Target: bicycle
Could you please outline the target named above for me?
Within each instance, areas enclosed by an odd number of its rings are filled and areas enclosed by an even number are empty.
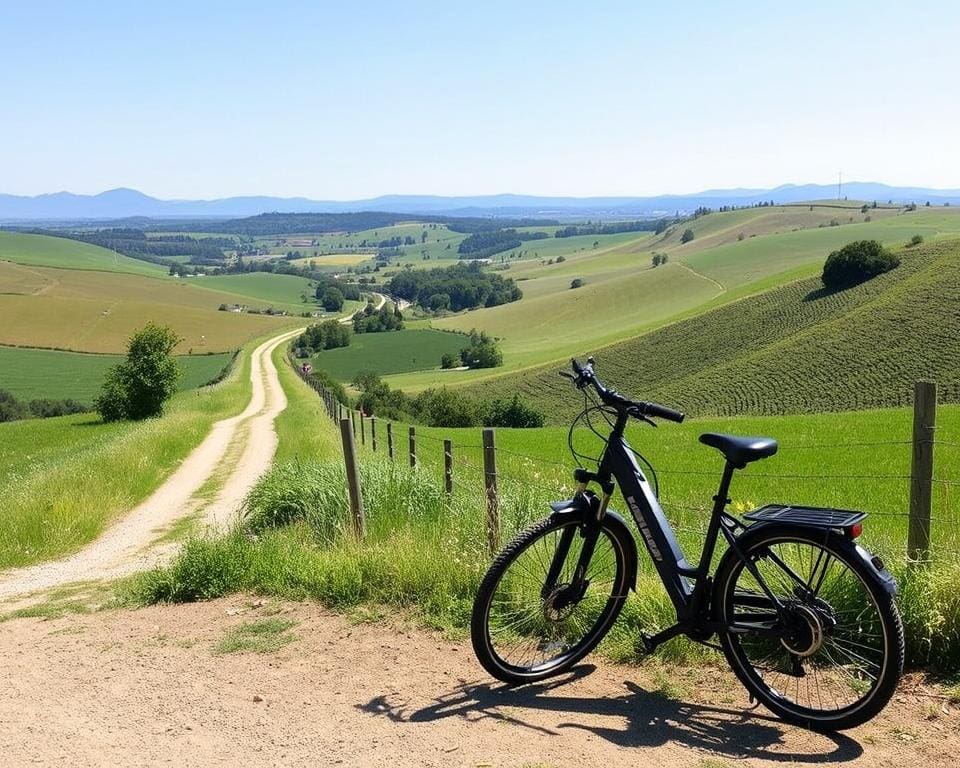
[[[633,401],[601,384],[590,357],[586,365],[572,360],[573,373],[563,372],[584,394],[584,410],[571,425],[567,443],[576,460],[572,433],[581,419],[606,442],[596,473],[579,466],[573,474],[577,487],[572,499],[551,504],[551,514],[516,536],[496,558],[483,579],[474,602],[471,629],[473,648],[482,666],[497,679],[512,684],[532,683],[568,670],[592,651],[612,627],[637,579],[639,551],[625,519],[607,506],[617,484],[676,613],[676,624],[655,634],[640,637],[646,653],[680,634],[707,645],[714,635],[728,663],[751,697],[788,722],[827,732],[853,727],[873,718],[890,700],[903,670],[905,637],[895,602],[896,583],[882,561],[857,543],[866,514],[855,511],[771,504],[737,518],[726,510],[734,471],[777,453],[778,445],[772,438],[705,433],[699,441],[720,451],[726,459],[698,564],[694,566],[685,557],[637,457],[656,475],[649,463],[627,443],[623,433],[631,417],[655,426],[654,418],[682,423],[684,414],[653,402]],[[602,413],[611,429],[606,438],[591,425],[590,414]],[[727,546],[711,576],[710,567],[721,534]],[[600,495],[588,488],[599,485]]]

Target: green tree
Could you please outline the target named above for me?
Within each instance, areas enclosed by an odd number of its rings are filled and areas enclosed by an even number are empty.
[[[319,300],[326,311],[340,311],[344,303],[344,294],[337,288],[333,287],[329,287],[323,290],[323,293]]]
[[[130,339],[126,360],[109,370],[95,405],[104,421],[115,421],[125,419],[137,420],[161,414],[165,402],[174,394],[180,373],[179,365],[172,355],[173,349],[181,340],[172,329],[149,323]]]
[[[695,235],[691,228],[686,228],[682,234],[680,240],[683,245],[695,239]]]
[[[827,289],[837,290],[852,286],[899,266],[901,259],[885,249],[878,241],[873,240],[854,241],[829,255],[825,263],[822,275],[822,282]]]
[[[450,369],[458,367],[461,361],[459,355],[452,353],[444,353],[441,357],[441,367],[444,369]]]
[[[575,289],[582,287],[584,284],[584,280],[581,278],[576,278],[571,281],[570,288]]]

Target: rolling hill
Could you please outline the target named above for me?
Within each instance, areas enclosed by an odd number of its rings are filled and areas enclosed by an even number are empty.
[[[717,308],[629,340],[598,349],[583,348],[581,355],[593,352],[604,381],[635,398],[651,399],[680,408],[692,415],[770,414],[852,410],[910,403],[913,382],[924,377],[941,383],[941,400],[960,401],[960,241],[954,240],[901,250],[901,267],[846,291],[825,293],[817,277],[806,278]],[[486,381],[475,393],[487,397],[518,391],[536,403],[555,422],[566,422],[580,410],[580,399],[557,374],[557,364]]]

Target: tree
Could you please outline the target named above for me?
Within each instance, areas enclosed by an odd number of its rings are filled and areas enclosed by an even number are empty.
[[[344,294],[338,288],[329,287],[323,290],[323,293],[319,300],[326,311],[340,311],[344,303]]]
[[[657,253],[653,253],[651,261],[652,261],[652,267],[658,267],[661,263],[661,255]]]
[[[865,281],[877,275],[891,270],[900,265],[900,259],[885,249],[877,240],[865,240],[850,243],[829,255],[825,263],[822,275],[823,284],[827,289],[837,290],[849,287]]]
[[[527,405],[518,395],[514,394],[511,400],[495,399],[488,404],[483,419],[484,426],[491,427],[524,428],[538,428],[543,426],[545,418],[544,414]]]
[[[686,228],[682,234],[680,240],[683,245],[695,239],[695,235],[691,228]]]
[[[479,333],[473,329],[469,335],[471,344],[461,350],[460,356],[463,364],[470,368],[486,368],[497,367],[502,364],[502,354],[493,339],[484,332]]]
[[[446,369],[452,369],[458,367],[461,361],[459,355],[452,353],[444,353],[441,357],[441,368]]]
[[[575,289],[582,287],[584,284],[584,280],[581,278],[576,278],[571,281],[570,288]]]
[[[130,339],[126,360],[109,370],[95,405],[104,421],[115,421],[125,419],[137,420],[162,414],[164,404],[175,392],[181,369],[171,352],[181,340],[172,329],[149,323]]]
[[[924,240],[923,236],[919,234],[914,234],[911,238],[909,242],[909,246],[916,246],[921,244]]]

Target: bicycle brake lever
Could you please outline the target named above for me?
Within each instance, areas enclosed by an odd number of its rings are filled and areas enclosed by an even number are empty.
[[[573,381],[576,381],[576,377],[572,374],[566,371],[561,371],[557,372],[563,377],[567,378]]]
[[[637,417],[644,422],[655,428],[659,425],[649,418],[642,415]]]

